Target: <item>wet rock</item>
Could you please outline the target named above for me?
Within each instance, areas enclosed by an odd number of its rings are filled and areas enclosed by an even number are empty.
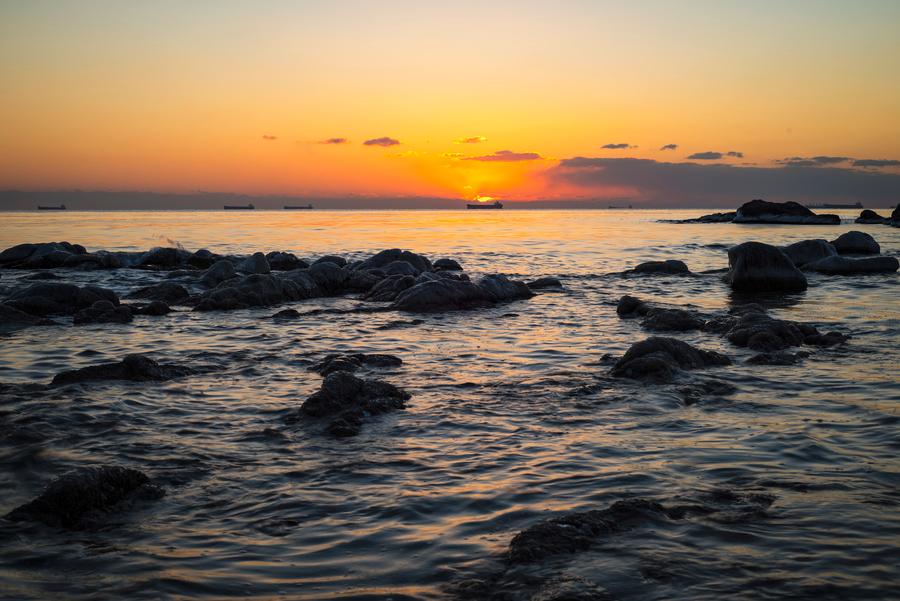
[[[625,295],[619,299],[616,311],[619,316],[625,318],[630,318],[647,315],[651,309],[649,305],[643,301],[633,296]]]
[[[344,290],[356,292],[368,292],[383,279],[375,271],[362,271],[343,269],[346,274],[346,279],[343,285]]]
[[[64,385],[89,381],[108,380],[149,381],[166,381],[195,373],[192,369],[181,365],[171,364],[161,364],[143,355],[133,354],[126,356],[121,362],[94,365],[79,369],[61,372],[53,378],[51,385]]]
[[[425,321],[421,319],[414,319],[410,320],[393,320],[377,327],[378,330],[386,330],[397,329],[416,326],[425,323]]]
[[[272,319],[294,319],[300,317],[301,314],[295,309],[286,309],[276,313],[272,315]]]
[[[284,271],[290,271],[296,269],[304,269],[309,267],[308,263],[297,257],[291,253],[279,251],[274,251],[266,254],[266,258],[270,266],[271,270]]]
[[[855,223],[864,224],[882,224],[889,223],[890,219],[889,217],[884,217],[869,209],[866,209],[861,212],[859,217],[855,219]]]
[[[531,298],[535,295],[528,286],[523,282],[514,280],[510,280],[507,276],[500,274],[491,274],[483,277],[476,283],[477,287],[484,291],[490,300],[494,302],[506,302]]]
[[[322,263],[332,263],[342,268],[347,266],[347,260],[343,257],[335,255],[327,255],[317,259],[313,264]]]
[[[301,300],[302,296],[296,285],[290,280],[277,278],[271,275],[259,274],[254,274],[245,277],[223,283],[218,287],[203,294],[194,309],[196,311],[214,311],[244,309],[252,307],[259,307],[272,306],[288,301]]]
[[[331,434],[342,437],[355,435],[359,433],[364,417],[368,415],[378,415],[398,409],[405,409],[405,401],[411,397],[407,392],[389,383],[377,380],[363,380],[346,371],[336,371],[326,376],[319,391],[310,396],[300,407],[300,413],[313,418],[331,417],[332,421],[326,430]]]
[[[798,268],[826,257],[834,256],[838,253],[833,245],[824,239],[815,239],[811,240],[806,240],[791,244],[781,249],[784,253],[793,263]]]
[[[893,227],[900,227],[900,204],[898,204],[892,212],[890,220],[890,225]]]
[[[169,268],[174,267],[191,258],[192,254],[182,249],[176,248],[171,248],[157,247],[148,251],[142,256],[138,262],[138,266],[155,266]]]
[[[680,309],[652,308],[648,313],[646,318],[641,322],[641,326],[646,329],[656,331],[684,331],[695,330],[703,328],[705,321],[689,311]]]
[[[323,376],[326,376],[337,371],[343,371],[352,372],[364,366],[369,367],[397,367],[403,364],[402,359],[396,356],[387,354],[378,354],[351,353],[347,354],[329,354],[318,362],[312,365],[309,369]]]
[[[316,281],[311,275],[308,268],[303,268],[290,271],[281,275],[281,279],[290,282],[296,291],[299,299],[317,298],[325,295],[325,291],[320,288]]]
[[[707,322],[706,329],[724,335],[727,340],[736,346],[749,348],[758,352],[768,353],[802,345],[830,346],[844,342],[850,337],[838,332],[821,333],[817,328],[810,324],[776,319],[763,312],[750,308],[741,314]]]
[[[391,306],[392,309],[415,312],[430,312],[446,310],[466,309],[492,304],[492,301],[484,290],[472,282],[441,279],[422,282],[400,292]]]
[[[117,306],[106,300],[95,301],[90,307],[81,310],[75,313],[73,319],[73,324],[78,325],[112,323],[124,324],[132,321],[132,311],[130,307],[123,305]]]
[[[415,285],[415,277],[406,275],[396,275],[387,277],[381,280],[370,289],[362,298],[367,301],[380,302],[392,302],[405,290]]]
[[[460,264],[456,261],[452,259],[446,258],[442,258],[434,261],[433,268],[437,271],[462,271],[463,269]]]
[[[698,218],[675,220],[660,220],[661,222],[670,223],[686,224],[693,223],[725,223],[733,221],[736,214],[736,212],[723,212],[704,215]]]
[[[104,466],[80,469],[66,474],[52,481],[40,496],[10,512],[4,519],[15,521],[36,521],[55,528],[77,529],[105,525],[111,513],[123,511],[136,501],[158,499],[164,496],[164,490],[155,484],[141,471],[119,466]]]
[[[866,233],[858,231],[850,231],[841,235],[836,239],[831,242],[839,254],[867,254],[878,255],[881,251],[880,246],[872,236]]]
[[[64,242],[54,242],[33,244],[29,243],[16,245],[5,250],[0,254],[0,265],[7,267],[12,267],[28,269],[38,269],[61,267],[69,257],[86,254],[86,250],[83,246]]]
[[[679,260],[671,260],[645,262],[638,265],[634,268],[624,273],[643,274],[659,274],[680,275],[689,274],[690,272],[686,264]]]
[[[0,264],[4,265],[23,261],[33,254],[38,246],[37,244],[29,243],[23,243],[6,249],[0,252]]]
[[[821,273],[832,275],[849,275],[896,272],[900,267],[900,263],[895,257],[881,256],[854,259],[841,256],[833,256],[808,264],[805,268]]]
[[[431,271],[432,267],[430,261],[425,257],[409,251],[398,249],[389,249],[380,252],[373,256],[353,266],[353,269],[358,270],[382,269],[394,261],[404,261],[415,267],[418,272],[427,271]]]
[[[158,316],[162,316],[170,313],[174,311],[164,302],[160,301],[153,301],[146,305],[133,305],[129,307],[134,315]]]
[[[320,289],[327,294],[336,294],[342,292],[345,284],[348,278],[349,272],[334,263],[328,262],[319,262],[311,265],[308,270],[309,275]]]
[[[220,284],[236,276],[236,271],[234,266],[229,260],[219,260],[207,269],[200,278],[199,283],[203,286],[209,288],[214,288]]]
[[[200,249],[189,256],[186,261],[191,266],[201,269],[207,269],[221,259],[220,255],[213,253],[207,249]]]
[[[417,276],[421,271],[407,261],[393,261],[381,269],[387,276],[396,275],[404,275]]]
[[[736,212],[733,222],[738,223],[800,224],[811,225],[840,225],[840,219],[839,215],[829,214],[818,215],[806,207],[796,202],[777,203],[756,199],[742,205]]]
[[[731,361],[728,357],[719,353],[696,348],[687,343],[677,339],[662,337],[651,337],[635,344],[616,362],[610,373],[614,377],[649,380],[659,382],[671,381],[681,370],[689,370],[717,366],[730,365]]]
[[[236,267],[237,271],[249,274],[269,274],[271,269],[265,255],[261,252],[257,252],[242,260]]]
[[[728,396],[736,392],[737,388],[730,383],[719,380],[710,379],[706,379],[680,388],[679,392],[685,405],[690,406],[702,401],[713,399],[717,399]]]
[[[806,277],[782,251],[776,247],[758,242],[747,242],[728,249],[729,270],[724,279],[735,291],[750,293],[779,291],[784,292],[796,292],[806,290],[808,285]]]
[[[528,289],[534,290],[552,288],[563,288],[562,282],[558,278],[552,277],[543,277],[527,283]]]
[[[48,282],[34,284],[13,293],[7,300],[7,304],[21,311],[34,315],[73,314],[78,311],[89,307],[99,300],[106,300],[115,305],[119,305],[119,300],[116,294],[110,290],[91,285],[82,287],[65,283],[52,283]]]
[[[51,325],[56,325],[53,321],[26,313],[6,304],[0,303],[0,334],[7,333],[32,326]]]
[[[531,597],[530,601],[615,601],[615,597],[595,583],[580,577],[572,576],[554,578],[543,584],[537,592]]]
[[[129,294],[127,298],[161,301],[171,304],[176,304],[187,299],[190,295],[187,289],[183,286],[179,284],[170,282],[161,282],[161,283],[141,288]]]
[[[805,358],[809,357],[810,353],[803,351],[796,352],[778,351],[770,352],[756,354],[746,360],[746,364],[757,365],[763,365],[786,366],[799,364]]]

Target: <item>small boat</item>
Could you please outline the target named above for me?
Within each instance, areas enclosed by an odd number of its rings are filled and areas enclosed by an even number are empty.
[[[503,205],[499,201],[495,201],[491,203],[484,202],[476,203],[467,203],[467,209],[502,209]]]
[[[254,210],[255,206],[252,204],[245,205],[225,205],[223,210]]]
[[[819,205],[807,205],[807,208],[812,209],[860,209],[864,208],[861,202],[859,202],[852,204],[832,204],[826,203]]]
[[[313,206],[310,204],[307,205],[293,206],[288,205],[283,207],[284,210],[312,210]]]
[[[63,204],[58,205],[60,206],[40,206],[40,204],[37,208],[38,210],[51,211],[56,211],[67,210],[66,206]]]

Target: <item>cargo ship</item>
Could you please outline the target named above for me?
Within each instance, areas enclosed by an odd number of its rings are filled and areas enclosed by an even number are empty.
[[[222,208],[225,210],[254,210],[255,206],[252,204],[248,204],[246,205],[226,205]]]
[[[861,202],[859,202],[852,204],[832,204],[826,203],[818,205],[807,205],[807,208],[812,209],[860,209],[864,208]]]
[[[310,210],[314,207],[310,204],[307,205],[293,206],[288,205],[283,207],[284,210]]]
[[[503,204],[498,201],[495,201],[491,203],[487,202],[467,203],[467,209],[493,209],[498,210],[503,208]]]
[[[51,211],[56,211],[67,210],[66,205],[62,204],[58,206],[40,206],[40,204],[37,208],[38,210]]]

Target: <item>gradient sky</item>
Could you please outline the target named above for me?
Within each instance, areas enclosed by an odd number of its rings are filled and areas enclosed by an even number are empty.
[[[900,193],[900,164],[853,163],[858,160],[898,161],[900,149],[900,1],[686,2],[389,2],[78,1],[4,0],[0,6],[0,188],[35,190],[74,188],[185,192],[206,190],[261,194],[548,198],[632,198],[639,202],[662,198],[667,179],[650,190],[641,182],[648,174],[604,178],[608,159],[640,158],[655,177],[671,171],[667,163],[728,164],[745,179],[763,169],[802,170],[820,185],[799,191],[812,197],[836,171],[858,173],[862,188],[877,179],[882,194]],[[686,199],[697,191],[674,189],[672,198]],[[571,177],[573,168],[591,169],[591,177]],[[816,163],[811,156],[849,159]],[[572,163],[578,156],[602,162]]]

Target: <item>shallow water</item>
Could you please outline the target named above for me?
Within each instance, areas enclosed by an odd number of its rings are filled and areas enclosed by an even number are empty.
[[[899,427],[900,309],[897,274],[859,277],[811,276],[807,293],[765,299],[778,317],[812,322],[853,335],[847,345],[817,351],[799,367],[744,366],[750,352],[704,332],[677,335],[690,343],[729,354],[736,364],[690,376],[728,380],[738,391],[687,405],[677,385],[643,385],[607,379],[604,354],[618,355],[647,335],[636,322],[617,318],[614,303],[623,293],[715,313],[738,301],[715,273],[685,277],[621,277],[615,273],[647,259],[679,258],[697,272],[727,266],[726,247],[747,240],[781,244],[858,229],[875,235],[885,254],[900,255],[900,229],[871,225],[805,226],[676,225],[656,220],[695,216],[698,211],[304,212],[234,212],[5,213],[0,228],[0,249],[25,241],[67,240],[93,249],[136,250],[174,243],[226,253],[287,250],[308,258],[330,253],[359,258],[391,246],[458,260],[471,275],[498,272],[519,278],[560,277],[566,290],[488,309],[434,315],[322,313],[283,323],[267,319],[276,309],[139,317],[131,324],[30,328],[0,339],[0,382],[47,382],[59,371],[146,352],[162,362],[216,366],[215,371],[161,384],[97,383],[0,397],[0,515],[35,496],[50,479],[76,466],[115,463],[144,470],[168,490],[166,498],[117,517],[109,527],[90,532],[0,532],[0,595],[10,599],[68,598],[441,599],[473,596],[471,582],[482,581],[505,599],[530,599],[545,578],[573,575],[594,581],[619,599],[900,598]],[[639,496],[669,503],[720,490],[774,495],[766,511],[643,525],[605,539],[588,551],[505,571],[502,555],[514,533],[558,512],[604,508],[616,500]],[[372,418],[355,439],[329,439],[314,425],[287,425],[284,420],[322,381],[306,367],[324,354],[344,350],[395,353],[405,365],[369,373],[404,387],[413,395],[406,410]],[[66,281],[101,284],[123,292],[162,279],[163,274],[134,270],[58,273]],[[295,302],[295,309],[354,306],[352,297]],[[4,270],[0,287],[18,287],[26,273]]]

